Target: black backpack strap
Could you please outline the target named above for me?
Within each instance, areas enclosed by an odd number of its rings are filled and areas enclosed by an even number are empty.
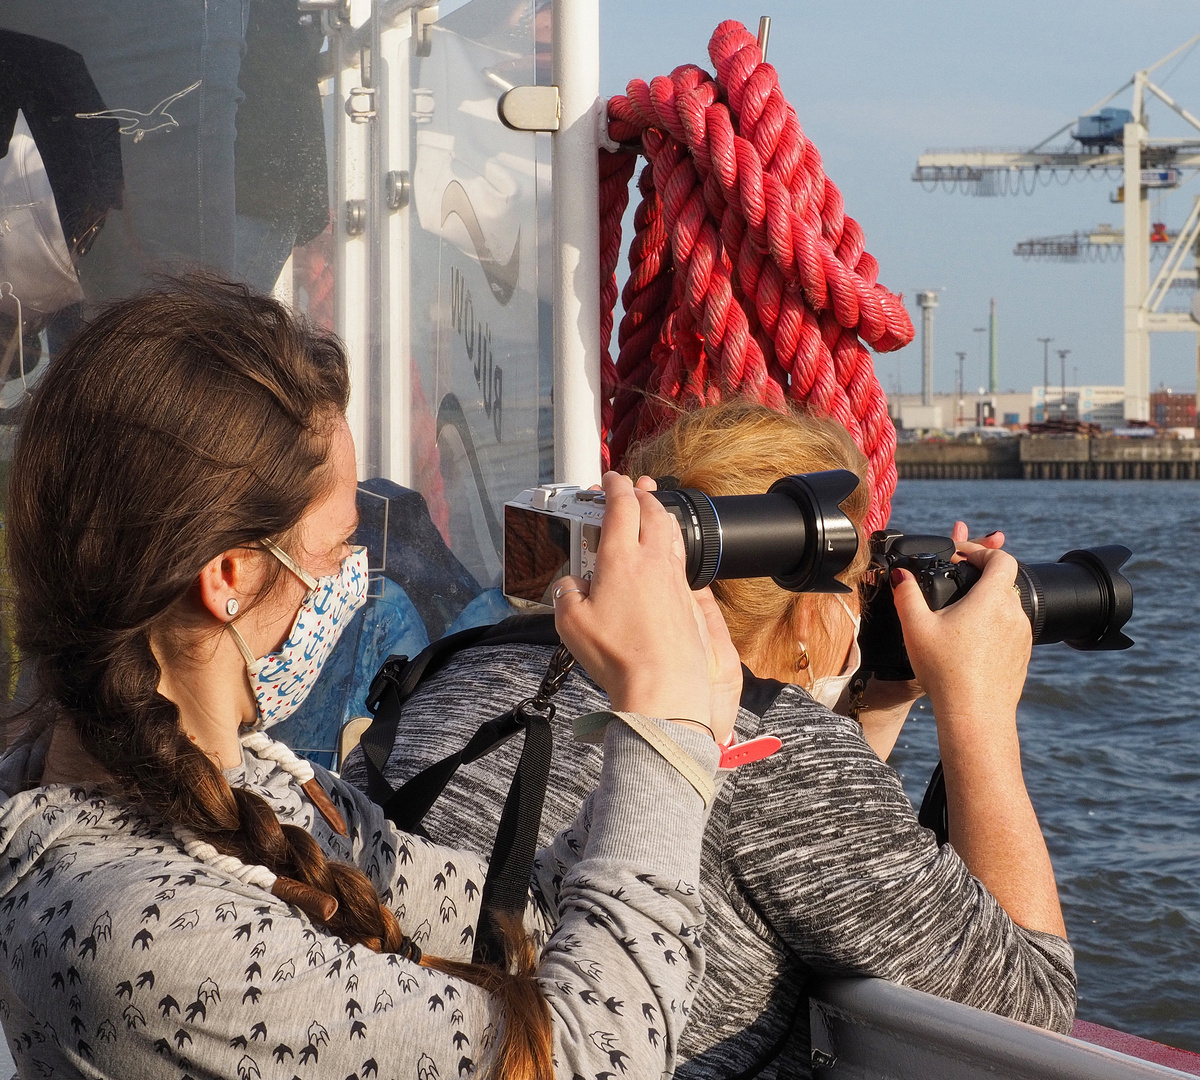
[[[551,614],[527,616],[514,616],[497,624],[471,628],[439,639],[413,658],[401,655],[389,656],[373,679],[367,697],[367,707],[375,718],[360,738],[367,778],[367,793],[372,800],[386,808],[396,793],[385,776],[386,763],[395,744],[403,705],[424,679],[433,676],[461,650],[478,644],[497,645],[514,643],[543,644],[555,647],[560,643]],[[405,814],[415,827],[459,764],[471,761],[499,745],[517,731],[516,726],[506,732],[500,716],[481,726],[463,752],[471,747],[473,754],[456,763],[417,815]]]
[[[524,747],[502,813],[483,888],[473,956],[475,962],[506,966],[504,921],[519,922],[527,901],[552,757],[553,740],[550,722],[555,711],[552,703],[545,711],[528,710],[521,716],[523,705],[513,711],[525,730]]]
[[[370,794],[397,827],[409,832],[420,831],[420,822],[462,764],[473,761],[497,748],[522,729],[526,734],[521,756],[503,809],[481,897],[481,910],[476,932],[474,961],[505,964],[503,923],[509,918],[520,919],[526,904],[551,761],[553,739],[550,724],[556,708],[550,700],[574,668],[574,660],[561,644],[550,615],[516,616],[496,625],[469,630],[438,640],[415,658],[390,657],[373,680],[367,704],[376,718],[362,738]],[[392,790],[383,771],[395,741],[404,704],[423,680],[433,675],[463,648],[513,643],[556,646],[550,665],[535,695],[481,725],[463,748],[418,773],[398,789]]]

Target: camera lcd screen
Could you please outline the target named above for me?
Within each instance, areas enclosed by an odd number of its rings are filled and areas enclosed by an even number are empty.
[[[554,581],[570,572],[570,527],[565,521],[551,515],[519,507],[505,506],[504,559],[504,592],[508,595],[552,606],[551,590]]]

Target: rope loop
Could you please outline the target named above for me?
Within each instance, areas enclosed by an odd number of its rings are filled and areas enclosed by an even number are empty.
[[[868,347],[880,353],[903,348],[915,333],[902,299],[877,282],[879,263],[866,251],[863,230],[845,211],[841,191],[825,175],[817,148],[806,139],[795,111],[782,94],[775,69],[763,61],[756,37],[735,19],[720,23],[709,41],[709,56],[717,77],[690,63],[646,82],[637,78],[608,102],[608,134],[621,150],[600,152],[601,295],[603,467],[619,466],[630,443],[657,431],[678,411],[741,395],[780,410],[791,400],[842,422],[868,458],[873,500],[865,524],[868,532],[886,525],[896,484],[895,431]],[[637,181],[642,200],[636,211],[615,363],[610,354],[623,220],[639,147],[647,162]]]

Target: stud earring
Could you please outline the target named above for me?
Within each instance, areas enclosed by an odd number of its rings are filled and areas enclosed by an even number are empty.
[[[239,601],[235,598],[231,598],[227,600],[226,607],[226,611],[229,616],[233,616],[237,614],[239,610]]]
[[[808,669],[810,665],[810,659],[806,647],[803,642],[798,642],[800,649],[800,654],[796,661],[795,666],[795,671],[804,671]]]

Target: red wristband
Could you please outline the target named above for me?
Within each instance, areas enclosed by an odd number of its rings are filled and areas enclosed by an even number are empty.
[[[760,736],[744,742],[737,742],[722,748],[718,768],[723,769],[732,769],[767,758],[782,748],[782,741],[774,736]]]

